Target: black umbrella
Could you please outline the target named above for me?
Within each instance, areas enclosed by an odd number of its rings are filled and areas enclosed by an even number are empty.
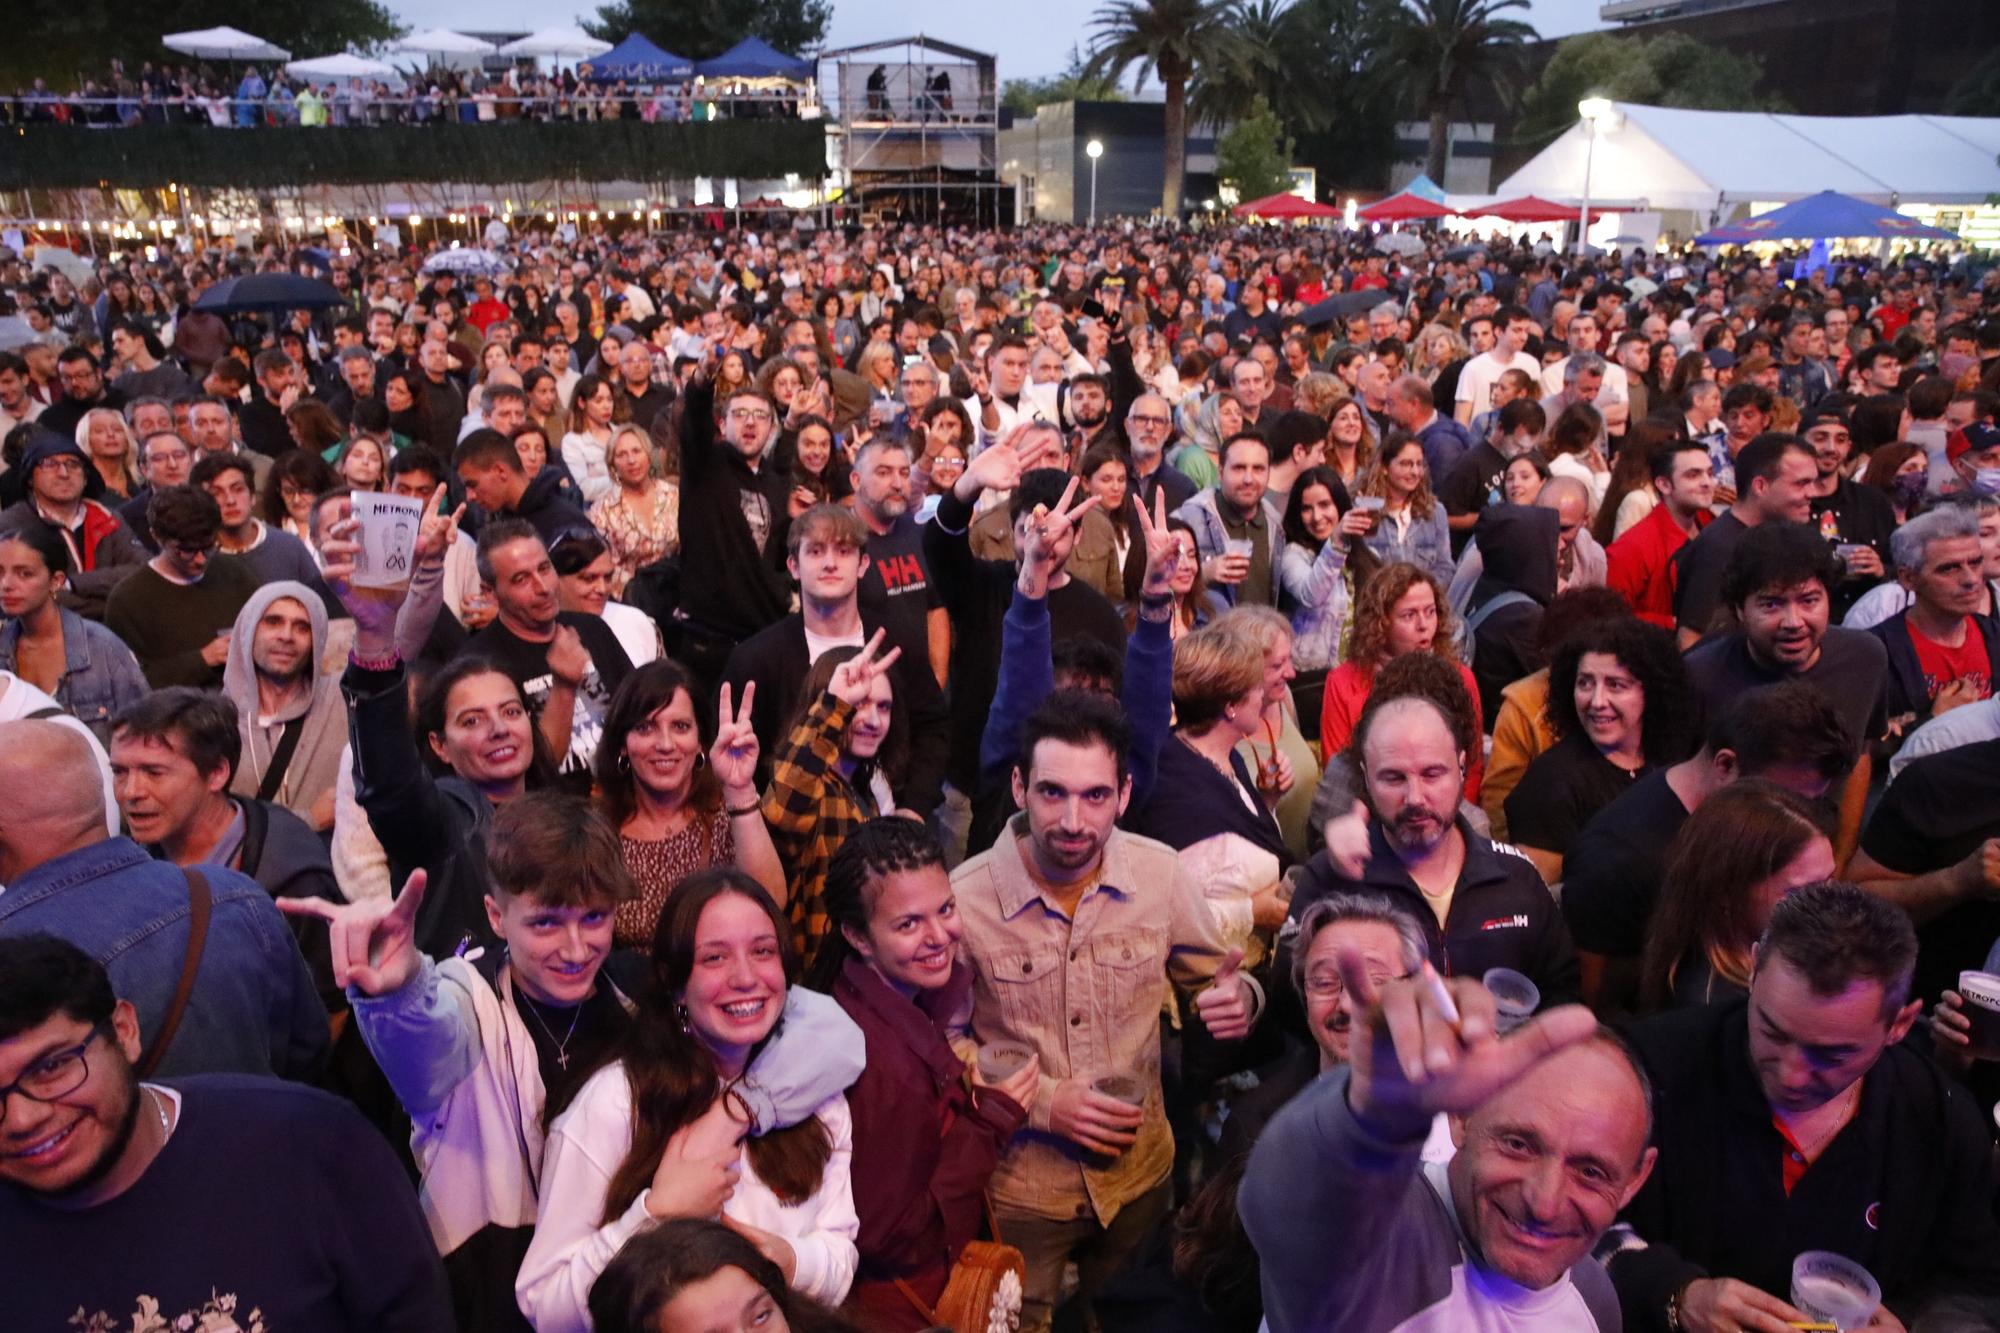
[[[194,309],[219,313],[280,312],[298,309],[336,308],[345,302],[336,290],[322,281],[289,273],[259,273],[219,281],[195,302]]]
[[[1308,327],[1331,324],[1354,314],[1363,313],[1383,302],[1395,300],[1394,294],[1383,289],[1340,292],[1326,298],[1302,311],[1297,318]]]
[[[1443,257],[1446,262],[1463,263],[1475,254],[1484,255],[1488,253],[1486,247],[1481,245],[1473,245],[1449,250]]]

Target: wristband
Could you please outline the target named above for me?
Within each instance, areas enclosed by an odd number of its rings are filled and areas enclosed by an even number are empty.
[[[752,815],[761,815],[761,804],[754,803],[745,807],[731,807],[725,806],[725,812],[730,818],[744,817]]]
[[[401,664],[400,651],[392,646],[387,652],[379,656],[368,656],[355,649],[351,650],[349,657],[351,665],[364,670],[377,671],[391,671]]]

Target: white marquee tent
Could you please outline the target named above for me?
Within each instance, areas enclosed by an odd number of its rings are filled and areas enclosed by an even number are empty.
[[[1615,102],[1613,116],[1600,124],[1589,167],[1589,194],[1595,206],[1692,212],[1717,222],[1748,202],[1787,202],[1829,189],[1879,204],[1973,205],[2000,191],[2000,120],[1910,114],[1880,117],[1816,117],[1780,114],[1696,111]],[[1573,203],[1583,195],[1590,127],[1582,120],[1496,187],[1496,198],[1529,195]]]

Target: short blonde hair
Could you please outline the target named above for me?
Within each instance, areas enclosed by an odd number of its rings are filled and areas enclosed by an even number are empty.
[[[1189,633],[1175,645],[1172,681],[1173,700],[1179,725],[1192,735],[1203,735],[1221,720],[1228,706],[1262,684],[1265,668],[1265,650],[1255,638],[1237,629],[1211,624]]]

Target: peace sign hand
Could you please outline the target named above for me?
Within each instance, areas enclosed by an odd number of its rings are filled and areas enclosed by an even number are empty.
[[[1044,596],[1058,564],[1068,555],[1073,543],[1070,538],[1081,517],[1099,504],[1099,497],[1091,494],[1072,507],[1071,501],[1080,483],[1080,478],[1071,477],[1054,511],[1037,505],[1020,556],[1019,586],[1024,593],[1033,597]]]
[[[724,789],[726,803],[735,808],[756,802],[755,776],[760,750],[752,722],[756,682],[745,682],[740,709],[732,709],[732,688],[726,682],[721,688],[718,709],[718,729],[708,757],[711,769]]]
[[[840,664],[835,670],[827,689],[839,700],[858,707],[868,697],[875,679],[888,670],[901,656],[901,647],[893,648],[886,653],[880,652],[887,631],[878,629],[858,655]]]
[[[1136,506],[1146,558],[1141,597],[1156,598],[1170,596],[1183,550],[1175,533],[1168,527],[1165,488],[1161,487],[1155,491],[1153,511],[1150,517],[1143,501]]]
[[[414,943],[414,925],[426,891],[427,873],[420,869],[412,873],[395,899],[372,898],[345,904],[318,898],[277,898],[278,910],[289,916],[324,920],[328,925],[333,981],[344,988],[351,986],[368,996],[381,996],[400,990],[419,973],[422,957]]]

